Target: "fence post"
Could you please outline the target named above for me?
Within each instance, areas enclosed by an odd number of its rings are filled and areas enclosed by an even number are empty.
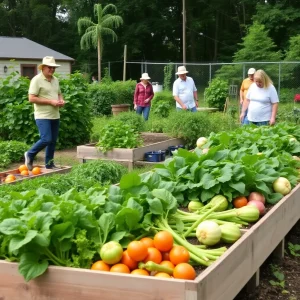
[[[111,73],[110,66],[111,68],[110,63],[110,62],[108,62],[108,73],[110,77]]]
[[[279,66],[278,73],[279,71],[278,78],[278,97],[280,97],[280,87],[281,73],[281,62],[279,62]]]
[[[212,65],[213,64],[209,63],[209,84],[211,82],[212,72]]]

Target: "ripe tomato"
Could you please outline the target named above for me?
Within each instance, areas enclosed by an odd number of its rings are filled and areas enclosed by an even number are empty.
[[[121,259],[123,254],[123,250],[122,246],[118,243],[114,241],[110,241],[102,246],[100,250],[100,254],[101,258],[105,263],[109,264],[113,264],[118,263]]]
[[[132,271],[131,270],[131,274],[138,275],[146,276],[150,276],[149,272],[147,270],[141,269],[136,269]]]
[[[25,170],[28,171],[28,169],[26,165],[20,165],[18,169],[20,173]]]
[[[154,245],[158,250],[163,251],[169,251],[172,249],[173,245],[173,238],[172,234],[167,231],[160,231],[154,235]]]
[[[161,262],[160,265],[173,269],[174,269],[175,266],[174,265],[171,261],[167,261],[165,260]]]
[[[234,204],[232,205],[236,208],[240,208],[247,205],[248,201],[246,197],[242,196],[238,196],[240,197],[235,198],[232,203]]]
[[[126,249],[123,253],[122,260],[121,258],[121,263],[122,263],[128,266],[130,270],[133,270],[137,268],[138,266],[138,262],[132,259],[129,255],[127,250]]]
[[[23,176],[28,176],[29,175],[29,171],[27,170],[23,170],[19,173]]]
[[[190,255],[188,251],[185,247],[175,245],[171,250],[169,254],[170,258],[170,261],[175,265],[179,264],[180,263],[186,263],[189,261],[190,257]]]
[[[101,260],[98,261],[97,261],[91,266],[91,270],[104,271],[110,271],[110,266]]]
[[[145,237],[139,240],[145,244],[147,248],[152,247],[154,247],[154,242],[152,238],[148,237]]]
[[[128,273],[129,275],[130,271],[129,268],[125,264],[119,263],[114,265],[113,265],[110,270],[110,272],[124,273]]]
[[[193,280],[196,278],[196,274],[195,270],[190,264],[186,263],[181,263],[177,265],[176,265],[174,269],[173,274],[174,278],[180,279]]]
[[[129,255],[133,260],[138,261],[143,261],[146,257],[148,254],[148,250],[145,244],[140,241],[133,241],[129,243],[127,249]]]
[[[35,175],[37,175],[41,174],[41,169],[38,167],[34,167],[32,170],[32,174]]]
[[[148,250],[148,253],[145,259],[144,260],[145,263],[149,261],[152,261],[158,264],[161,263],[162,259],[162,255],[160,251],[156,248],[152,247],[150,247],[146,250]]]

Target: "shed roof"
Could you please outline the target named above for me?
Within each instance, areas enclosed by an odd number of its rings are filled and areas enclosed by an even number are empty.
[[[53,56],[57,60],[70,61],[74,61],[74,59],[70,57],[49,48],[28,39],[23,37],[10,37],[0,36],[0,59],[35,59],[42,60],[43,57],[48,56]]]

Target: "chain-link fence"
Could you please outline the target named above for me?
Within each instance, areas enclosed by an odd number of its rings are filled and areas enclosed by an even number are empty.
[[[229,85],[235,85],[240,86],[243,79],[247,77],[247,72],[249,68],[261,69],[265,70],[272,80],[276,88],[281,100],[288,101],[293,101],[294,95],[300,93],[300,61],[296,62],[255,62],[225,63],[186,63],[186,67],[189,72],[189,76],[193,78],[198,89],[199,96],[203,98],[204,89],[208,86],[210,82],[216,75],[229,81]],[[172,83],[177,77],[176,72],[181,63],[151,62],[126,62],[126,79],[139,80],[141,74],[147,72],[151,78],[151,82],[157,82],[162,86],[164,83],[164,68],[168,65],[173,67]],[[110,74],[114,80],[123,80],[123,72],[124,64],[120,60],[119,62],[111,62],[103,64],[103,68],[108,68]]]

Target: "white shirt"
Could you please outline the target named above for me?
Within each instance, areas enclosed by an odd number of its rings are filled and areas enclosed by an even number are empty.
[[[248,108],[248,120],[252,122],[259,122],[268,121],[271,119],[272,111],[272,104],[279,102],[278,94],[273,84],[266,88],[262,88],[258,87],[254,82],[250,87],[247,94],[246,98],[250,100]]]
[[[173,96],[178,96],[182,102],[186,105],[188,109],[195,107],[194,95],[194,91],[198,91],[192,78],[187,76],[185,80],[181,80],[183,79],[179,78],[174,82],[173,87]],[[181,108],[180,104],[176,102],[176,107]]]

